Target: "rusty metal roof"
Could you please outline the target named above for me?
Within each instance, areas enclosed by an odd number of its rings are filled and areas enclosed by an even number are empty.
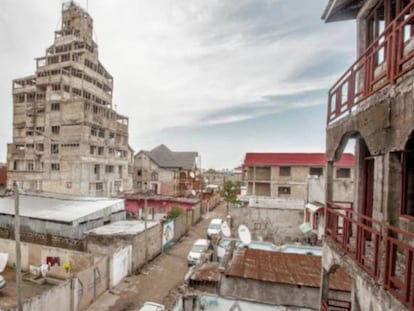
[[[321,275],[321,256],[299,254],[276,252],[253,249],[239,249],[235,255],[230,266],[225,272],[226,276],[238,277],[263,281],[313,287],[320,287]],[[351,291],[351,280],[342,268],[341,268],[331,275],[330,282],[330,288],[336,290]]]
[[[209,262],[204,264],[197,269],[196,269],[194,273],[191,277],[192,280],[199,281],[219,282],[220,278],[219,263],[213,263]]]

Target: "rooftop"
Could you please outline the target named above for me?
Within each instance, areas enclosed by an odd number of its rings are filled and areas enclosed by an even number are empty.
[[[225,272],[226,276],[236,277],[271,282],[320,288],[321,256],[308,255],[267,251],[255,249],[239,249],[236,253],[229,267]],[[331,276],[330,283],[330,288],[334,290],[351,291],[351,281],[349,277],[341,267]]]
[[[326,162],[326,157],[324,153],[246,153],[244,162],[244,166],[264,165],[277,166],[325,166]],[[340,161],[334,163],[337,166],[343,166],[347,167],[355,165],[355,159],[353,154],[348,153],[344,153]]]
[[[124,210],[124,199],[94,198],[74,198],[70,199],[67,197],[58,195],[51,197],[32,195],[19,195],[19,202],[20,216],[36,219],[68,223],[76,223],[96,219],[97,217],[96,213],[100,212],[104,209],[111,209],[111,213]],[[15,211],[14,204],[14,196],[10,197],[4,197],[0,198],[0,214],[13,215]]]
[[[140,151],[145,153],[149,157],[159,166],[165,168],[178,168],[186,170],[191,170],[195,167],[196,161],[198,154],[197,152],[172,152],[169,148],[162,144],[149,151]]]
[[[120,221],[116,222],[96,228],[85,232],[86,234],[107,235],[133,235],[145,231],[145,221],[136,221],[130,220],[132,221]],[[155,226],[160,222],[156,221],[147,221],[147,229]]]

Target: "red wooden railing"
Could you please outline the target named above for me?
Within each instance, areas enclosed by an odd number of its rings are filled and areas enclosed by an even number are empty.
[[[388,226],[387,229],[386,252],[385,265],[384,286],[389,291],[398,299],[406,305],[410,310],[414,310],[414,284],[413,263],[414,247],[412,244],[414,240],[414,234],[407,232],[395,227]]]
[[[384,31],[365,51],[350,68],[346,71],[329,91],[327,119],[327,123],[329,124],[351,112],[362,101],[381,89],[387,85],[395,83],[395,80],[414,68],[414,48],[409,44],[413,41],[414,33],[411,29],[411,26],[414,22],[414,1],[411,1],[397,17],[388,25]]]
[[[331,240],[362,267],[369,274],[377,280],[379,276],[379,250],[381,238],[381,223],[372,218],[357,212],[350,208],[346,208],[334,202],[327,202],[326,228],[325,233],[327,238]]]
[[[327,301],[325,300],[322,301],[321,307],[321,311],[350,311],[351,309],[351,302],[343,300],[330,298]]]
[[[326,221],[325,232],[326,238],[333,242],[375,279],[378,280],[381,268],[384,275],[384,288],[387,290],[411,310],[414,311],[414,233],[409,232],[399,228],[391,226],[386,226],[386,236],[384,236],[385,246],[385,261],[381,267],[379,265],[380,258],[379,251],[382,235],[381,223],[377,220],[361,214],[336,202],[328,202],[326,210]],[[322,302],[321,310],[337,310],[330,307],[328,302],[325,307]]]

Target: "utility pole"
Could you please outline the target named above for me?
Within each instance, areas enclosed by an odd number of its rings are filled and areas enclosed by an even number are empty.
[[[19,196],[18,187],[16,182],[14,182],[13,187],[15,198],[15,232],[16,254],[16,283],[17,303],[18,311],[23,311],[22,298],[22,290],[21,285],[22,281],[21,268],[21,256],[20,233],[20,225],[19,202]]]
[[[145,194],[144,197],[144,215],[145,213],[144,222],[144,227],[145,249],[145,265],[147,264],[148,260],[148,245],[147,228],[147,221],[148,213],[147,198],[147,194]]]

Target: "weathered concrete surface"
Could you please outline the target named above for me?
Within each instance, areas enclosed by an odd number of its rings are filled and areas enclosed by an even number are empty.
[[[152,301],[160,303],[164,303],[171,309],[171,296],[175,293],[175,288],[183,284],[185,275],[188,271],[186,258],[193,243],[197,238],[204,238],[206,235],[206,231],[211,218],[224,218],[225,214],[225,204],[222,203],[204,219],[190,229],[189,234],[171,247],[168,251],[163,253],[147,265],[139,274],[128,277],[120,284],[110,292],[105,293],[93,304],[86,310],[91,311],[110,311],[133,310],[141,305],[146,301]]]

